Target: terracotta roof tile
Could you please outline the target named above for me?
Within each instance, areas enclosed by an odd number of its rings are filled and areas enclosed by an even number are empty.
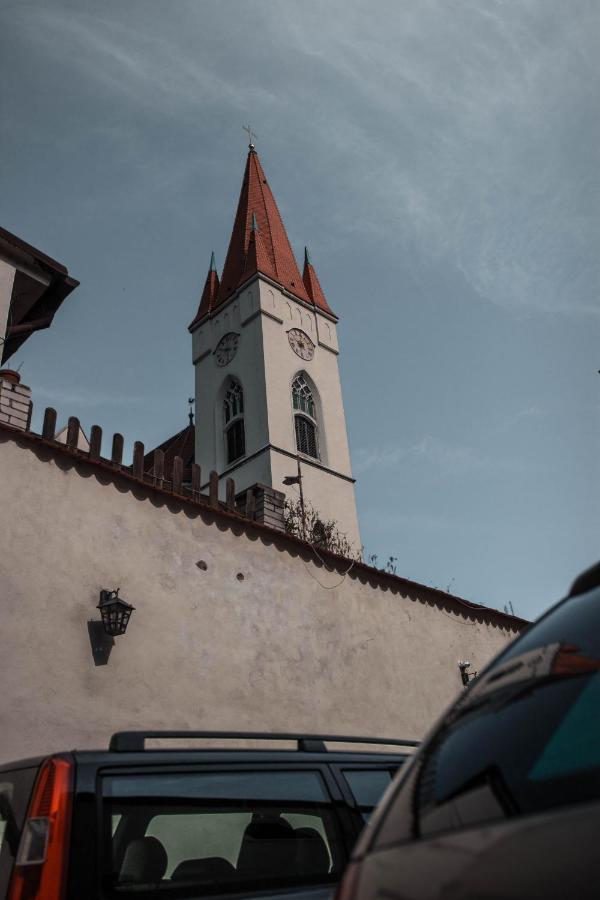
[[[154,454],[156,450],[162,450],[164,454],[164,477],[168,480],[172,480],[174,458],[179,455],[183,461],[183,482],[191,481],[191,467],[195,460],[195,426],[191,424],[186,427],[144,455],[144,472],[149,475],[154,475]]]
[[[248,156],[239,200],[232,233],[215,306],[221,305],[243,283],[253,274],[259,271],[280,284],[288,291],[303,300],[311,302],[300,274],[285,228],[256,151],[250,148]],[[253,216],[256,222],[263,247],[250,248]]]

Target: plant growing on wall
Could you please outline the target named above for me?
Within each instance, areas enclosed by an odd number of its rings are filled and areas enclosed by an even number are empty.
[[[350,559],[361,559],[360,553],[353,549],[346,535],[340,531],[335,520],[329,520],[322,518],[318,512],[308,501],[304,501],[304,509],[299,499],[285,500],[284,513],[285,528],[287,532],[307,541],[315,546]]]

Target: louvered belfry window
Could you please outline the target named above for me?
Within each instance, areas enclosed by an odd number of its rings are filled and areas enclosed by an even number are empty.
[[[238,382],[233,382],[225,394],[224,409],[225,435],[227,464],[231,463],[245,455],[244,403],[242,385]]]
[[[298,452],[299,452],[317,459],[319,458],[317,443],[316,427],[313,422],[301,415],[295,415],[295,422],[296,444]]]
[[[292,394],[293,408],[295,412],[294,420],[295,428],[296,446],[299,453],[319,459],[315,403],[312,391],[304,374],[300,373],[294,380],[292,384]]]
[[[230,463],[245,455],[245,443],[244,424],[243,419],[236,419],[227,430],[227,462]]]

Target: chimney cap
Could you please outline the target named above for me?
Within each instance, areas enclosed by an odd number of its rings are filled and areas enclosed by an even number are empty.
[[[0,379],[8,381],[14,384],[19,384],[21,379],[20,373],[18,371],[7,368],[3,368],[5,369],[0,369]]]

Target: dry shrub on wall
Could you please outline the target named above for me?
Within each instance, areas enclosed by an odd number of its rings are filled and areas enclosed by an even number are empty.
[[[284,511],[285,528],[287,532],[309,542],[315,546],[346,558],[360,560],[361,552],[354,549],[348,540],[346,534],[340,531],[335,520],[324,519],[308,500],[304,502],[304,516],[302,509],[302,505],[299,499],[285,500]]]

